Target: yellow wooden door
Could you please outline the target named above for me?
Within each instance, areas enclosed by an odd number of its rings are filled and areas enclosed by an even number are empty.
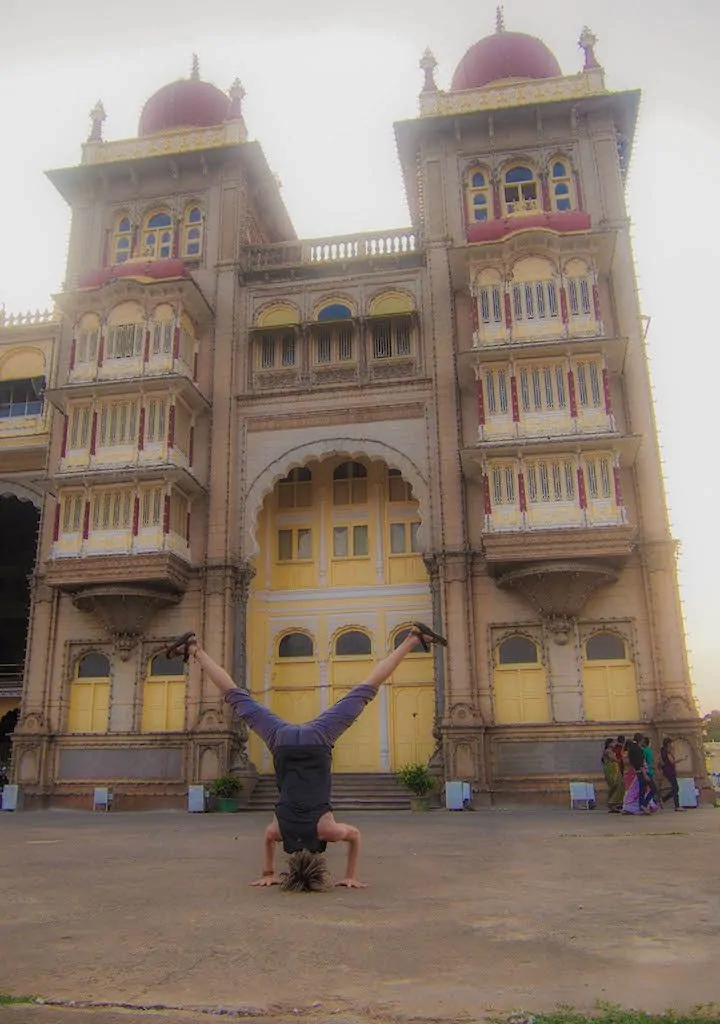
[[[390,747],[391,769],[396,770],[404,764],[415,763],[427,763],[433,752],[435,744],[432,734],[435,709],[435,685],[424,685],[393,685],[389,687],[391,710],[391,726]]]
[[[333,757],[333,771],[338,772],[374,772],[380,770],[380,694],[366,706],[359,717],[335,745]],[[336,702],[367,677],[373,664],[372,657],[336,657],[332,663],[332,701]]]
[[[611,661],[603,662],[594,660],[583,664],[584,713],[587,721],[636,721],[639,717],[639,710],[634,663],[627,661]]]
[[[304,724],[317,716],[320,710],[319,699],[319,692],[317,688],[291,687],[293,688],[274,688],[271,694],[270,708],[279,716],[286,721],[295,724]]]
[[[494,671],[494,716],[496,724],[541,723],[550,721],[550,711],[547,690],[545,668],[539,664],[535,666],[523,665],[519,667],[508,665],[497,665]]]
[[[109,682],[105,679],[85,679],[81,681],[74,681],[71,687],[71,691],[69,715],[69,731],[80,733],[97,733],[106,732],[108,727],[109,707]]]
[[[336,743],[333,755],[333,771],[338,772],[377,772],[380,768],[380,694],[362,711],[360,716]],[[353,687],[333,687],[332,694],[333,702],[348,694]]]

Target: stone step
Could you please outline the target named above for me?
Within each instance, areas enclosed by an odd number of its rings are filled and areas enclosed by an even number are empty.
[[[394,775],[389,773],[337,773],[333,775],[332,798],[333,807],[339,811],[366,810],[405,810],[410,808],[410,795],[396,783]],[[270,775],[264,775],[259,778],[258,783],[250,801],[250,810],[272,810],[277,800],[277,790],[274,777]]]

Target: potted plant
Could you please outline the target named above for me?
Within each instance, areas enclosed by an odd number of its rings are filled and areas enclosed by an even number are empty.
[[[428,811],[430,807],[429,793],[434,789],[435,783],[434,779],[426,765],[419,763],[411,763],[403,766],[396,772],[396,778],[398,782],[411,792],[411,811]]]
[[[215,799],[215,803],[216,809],[220,812],[237,812],[239,808],[239,795],[242,790],[242,783],[233,775],[227,774],[218,777],[210,783],[210,793]]]

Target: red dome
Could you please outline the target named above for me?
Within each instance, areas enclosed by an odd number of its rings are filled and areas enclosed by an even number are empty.
[[[205,127],[217,125],[228,119],[231,102],[230,98],[213,84],[195,78],[178,80],[161,88],[146,101],[140,117],[138,132],[140,137],[184,127]]]
[[[451,83],[451,90],[456,91],[479,88],[506,78],[531,79],[541,79],[560,76],[562,72],[554,55],[539,38],[522,33],[500,31],[477,42],[467,51],[457,67]]]

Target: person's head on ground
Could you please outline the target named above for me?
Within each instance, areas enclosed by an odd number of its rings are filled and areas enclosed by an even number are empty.
[[[283,876],[283,880],[280,887],[282,891],[297,892],[323,892],[328,890],[330,886],[326,859],[323,855],[305,850],[301,850],[290,855],[288,859],[288,871]]]

